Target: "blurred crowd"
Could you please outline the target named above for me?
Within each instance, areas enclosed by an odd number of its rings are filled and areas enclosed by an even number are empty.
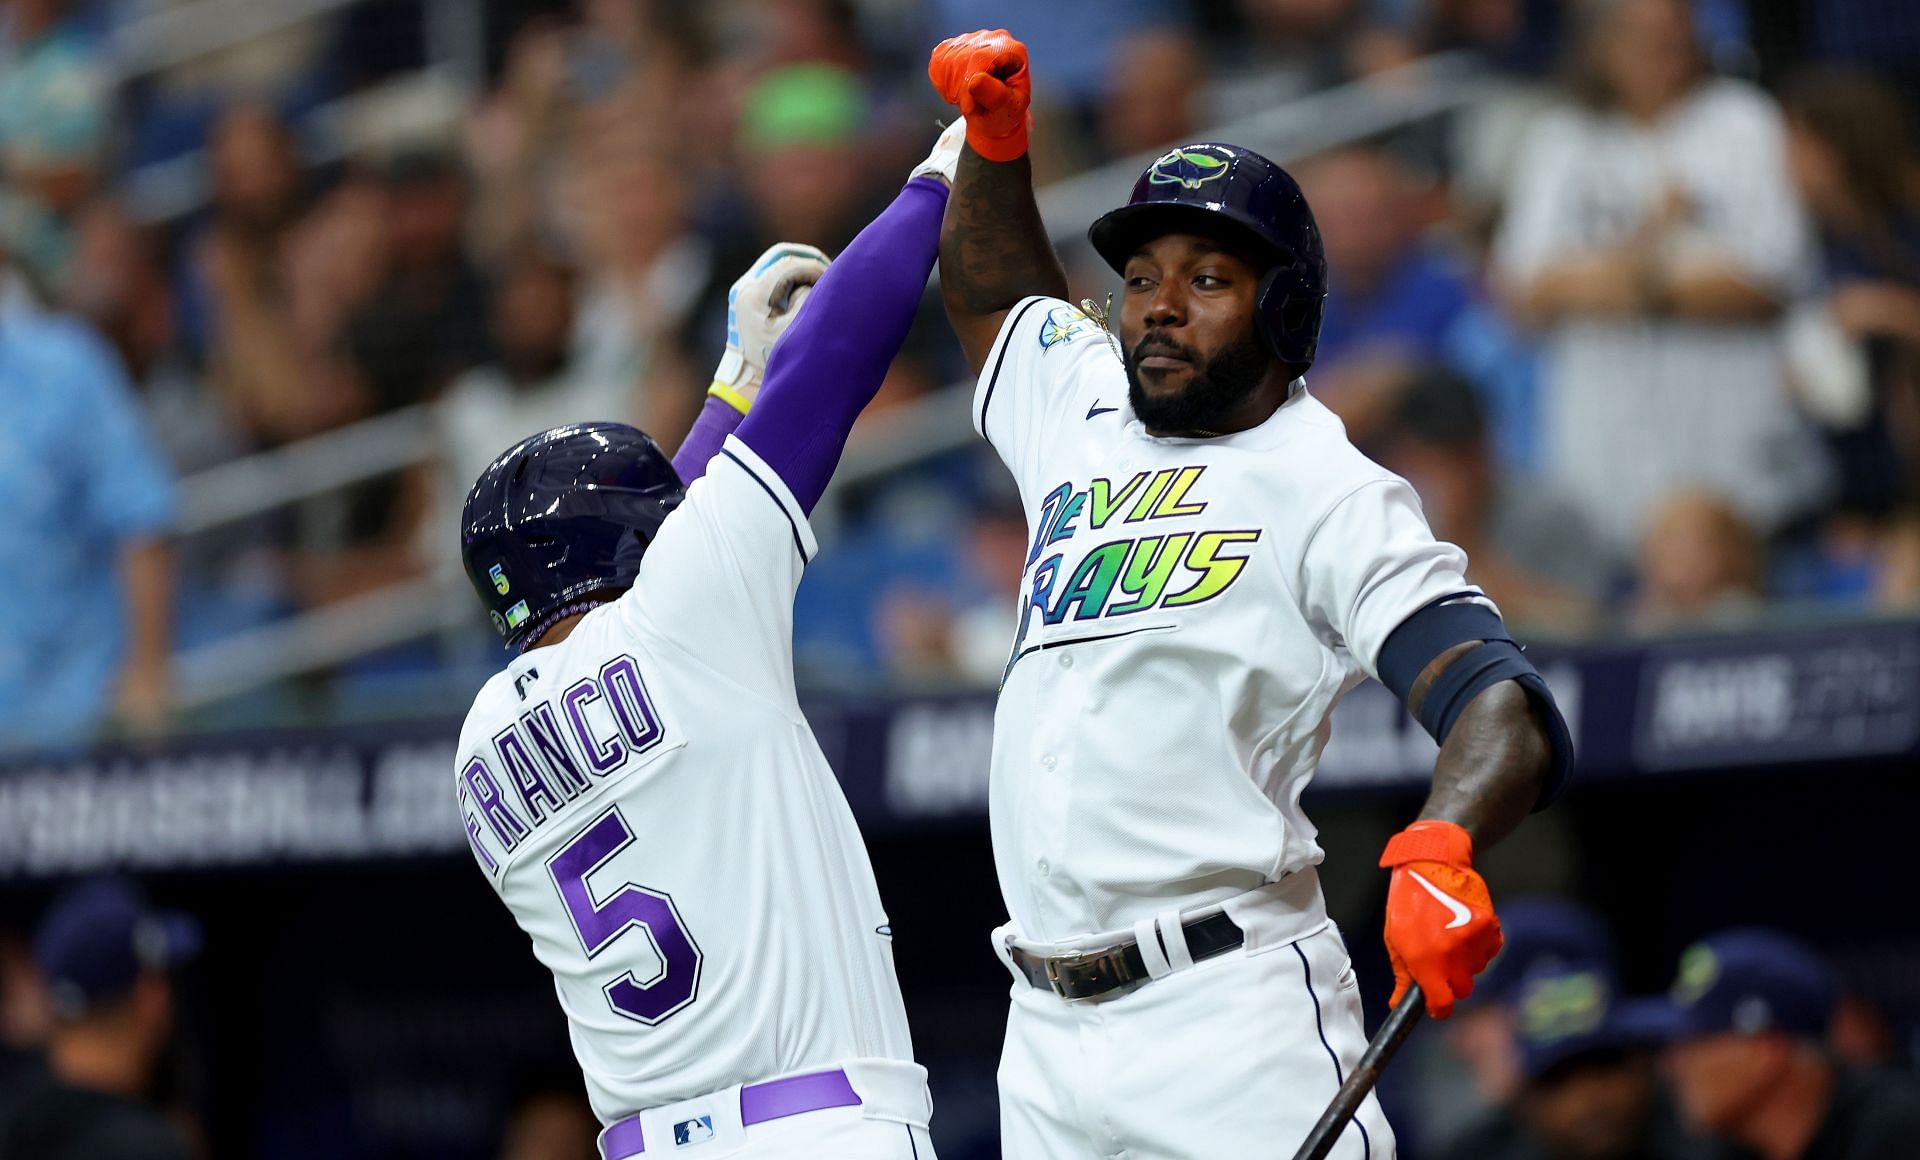
[[[1779,930],[1743,927],[1709,934],[1682,951],[1663,995],[1633,997],[1622,990],[1619,952],[1603,920],[1580,905],[1554,897],[1513,899],[1501,906],[1507,945],[1477,983],[1475,993],[1425,1046],[1419,1108],[1410,1133],[1426,1153],[1452,1160],[1874,1160],[1908,1156],[1920,1138],[1920,1082],[1897,1056],[1886,1023],[1809,944]]]
[[[1736,628],[1783,607],[1900,612],[1920,606],[1920,9],[1901,0],[718,0],[527,0],[470,6],[467,59],[451,59],[424,3],[362,0],[205,52],[147,52],[130,32],[170,6],[126,0],[0,0],[0,483],[18,618],[0,646],[0,737],[13,744],[71,744],[101,724],[152,731],[176,719],[169,656],[451,571],[457,506],[482,464],[523,433],[574,418],[622,418],[674,447],[692,419],[722,341],[724,288],[772,240],[843,246],[926,148],[940,110],[921,75],[928,46],[954,31],[1005,25],[1031,44],[1036,78],[1035,166],[1043,182],[1142,154],[1341,84],[1393,91],[1423,82],[1409,63],[1437,52],[1464,57],[1474,90],[1459,107],[1289,163],[1304,184],[1324,234],[1334,284],[1312,386],[1364,448],[1417,485],[1436,532],[1468,549],[1476,575],[1519,630],[1537,637]],[[1003,664],[1026,528],[1003,471],[971,450],[945,453],[850,490],[799,600],[798,659],[814,684],[981,683]],[[497,660],[477,614],[471,626],[388,646],[294,687],[306,699]],[[211,468],[341,432],[313,456],[352,483],[255,511]],[[915,407],[965,377],[953,339],[930,303],[868,422]],[[353,433],[399,415],[419,445],[399,468]],[[1069,247],[1076,296],[1102,299],[1111,280]]]
[[[1881,1013],[1811,945],[1779,929],[1737,928],[1707,934],[1681,952],[1660,993],[1633,996],[1623,989],[1620,949],[1599,915],[1565,898],[1525,895],[1502,903],[1506,946],[1448,1020],[1420,1031],[1387,1075],[1403,1154],[1438,1160],[1909,1160],[1920,1137],[1920,1077]],[[207,1155],[204,1059],[182,1048],[197,1036],[178,995],[202,943],[202,925],[190,915],[154,907],[136,882],[98,877],[73,884],[48,904],[28,937],[0,933],[0,1160],[186,1160]],[[533,1081],[487,1118],[498,1133],[498,1160],[594,1160],[599,1127],[573,1075]]]

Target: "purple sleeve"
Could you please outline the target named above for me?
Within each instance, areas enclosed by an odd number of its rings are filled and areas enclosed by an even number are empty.
[[[736,408],[716,397],[708,396],[699,415],[673,458],[673,465],[684,485],[690,485],[704,474],[710,461],[719,451],[727,436],[739,427],[744,417]]]
[[[804,509],[811,513],[832,475],[854,422],[879,389],[890,364],[904,342],[937,256],[940,227],[948,194],[945,184],[933,178],[915,178],[847,247],[822,276],[802,310],[771,352],[763,389],[737,433],[780,477]]]

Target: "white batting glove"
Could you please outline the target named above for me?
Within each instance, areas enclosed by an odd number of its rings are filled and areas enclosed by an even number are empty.
[[[831,261],[819,248],[795,243],[779,243],[769,248],[732,284],[728,296],[726,348],[708,391],[745,413],[760,390],[771,348],[796,316],[803,301]]]
[[[910,177],[931,176],[944,180],[950,188],[954,183],[957,164],[961,149],[966,139],[966,124],[964,118],[957,118],[941,133],[930,155],[910,173]]]

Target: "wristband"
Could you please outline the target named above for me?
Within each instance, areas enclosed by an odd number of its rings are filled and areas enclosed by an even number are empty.
[[[1378,864],[1385,869],[1416,861],[1431,861],[1464,868],[1471,866],[1473,843],[1471,835],[1458,824],[1442,820],[1430,819],[1416,822],[1390,839]]]
[[[716,379],[708,386],[707,395],[720,399],[743,415],[748,414],[750,407],[750,401],[731,385]]]
[[[966,142],[983,159],[994,162],[1011,162],[1026,154],[1029,147],[1028,138],[1031,125],[1031,114],[1027,114],[1021,126],[1014,132],[1001,136],[988,136],[985,124],[972,118],[967,118]]]

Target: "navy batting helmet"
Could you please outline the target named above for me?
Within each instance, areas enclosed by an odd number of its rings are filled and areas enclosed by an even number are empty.
[[[1327,290],[1327,271],[1320,235],[1300,186],[1281,167],[1253,151],[1225,143],[1203,142],[1179,146],[1156,159],[1136,181],[1127,205],[1103,215],[1090,227],[1089,238],[1097,252],[1119,273],[1142,244],[1164,234],[1184,230],[1225,233],[1250,247],[1257,262],[1268,265],[1256,295],[1256,325],[1270,351],[1281,360],[1305,368],[1314,360]]]
[[[561,426],[522,440],[491,463],[482,473],[467,497],[462,518],[462,556],[467,575],[509,647],[525,645],[593,591],[631,587],[647,544],[684,495],[684,487],[671,461],[647,434],[621,423],[598,422]]]

